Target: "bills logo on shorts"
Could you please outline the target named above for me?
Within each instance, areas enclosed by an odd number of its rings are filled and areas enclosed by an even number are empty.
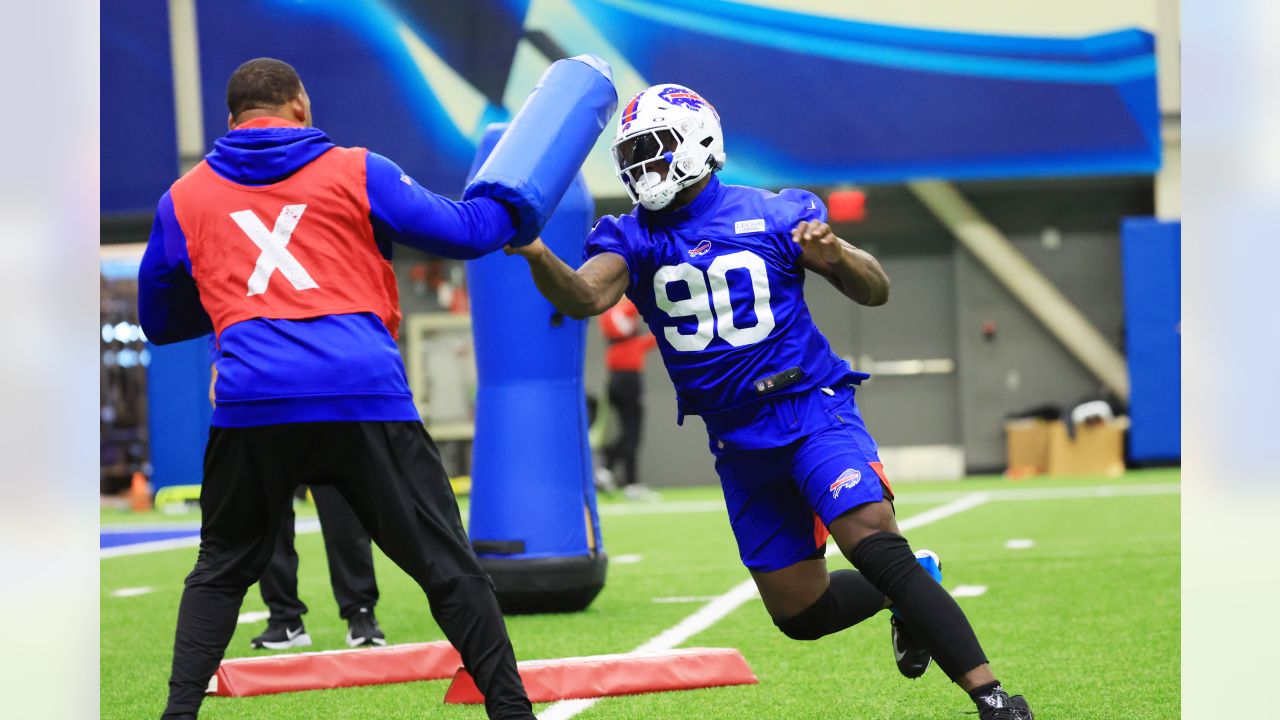
[[[829,489],[832,493],[834,498],[838,498],[841,490],[845,488],[853,488],[860,482],[861,476],[860,471],[853,469],[847,469],[830,485]]]
[[[711,243],[709,240],[703,239],[696,247],[689,250],[688,253],[691,257],[698,257],[707,254],[711,248]]]

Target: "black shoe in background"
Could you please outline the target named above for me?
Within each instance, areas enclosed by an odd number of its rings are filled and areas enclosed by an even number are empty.
[[[372,608],[361,607],[348,618],[349,631],[346,637],[346,642],[349,647],[374,646],[386,646],[385,637],[379,626]]]
[[[312,641],[299,620],[297,623],[269,623],[265,631],[251,640],[251,647],[259,649],[281,650],[298,647],[310,646]]]

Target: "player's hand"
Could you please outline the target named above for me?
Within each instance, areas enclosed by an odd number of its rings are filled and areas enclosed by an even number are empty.
[[[503,250],[506,255],[519,255],[529,260],[535,259],[549,250],[540,237],[535,239],[530,243],[521,247],[504,246]]]
[[[801,221],[792,231],[792,240],[800,245],[804,254],[825,264],[832,265],[839,262],[844,252],[844,247],[839,238],[833,234],[826,222],[816,221]]]

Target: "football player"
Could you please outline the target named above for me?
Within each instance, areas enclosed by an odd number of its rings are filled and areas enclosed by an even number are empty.
[[[899,670],[908,677],[920,677],[932,660],[973,698],[982,720],[1032,720],[1031,711],[1022,696],[1009,697],[998,682],[964,613],[941,584],[936,554],[914,553],[896,525],[892,492],[854,398],[855,386],[867,377],[836,356],[810,316],[803,293],[806,271],[819,275],[854,302],[875,307],[889,300],[889,280],[875,257],[831,233],[824,204],[812,193],[791,188],[778,193],[721,183],[715,175],[726,163],[720,120],[713,106],[687,87],[665,84],[644,89],[623,108],[612,150],[618,176],[636,207],[629,215],[602,217],[587,239],[584,264],[574,271],[539,241],[507,252],[525,257],[538,289],[561,311],[578,319],[601,314],[626,294],[652,330],[677,393],[679,421],[692,413],[703,417],[739,551],[776,626],[791,639],[812,640],[848,628],[892,605],[891,636]],[[856,570],[827,570],[824,551],[828,531]]]

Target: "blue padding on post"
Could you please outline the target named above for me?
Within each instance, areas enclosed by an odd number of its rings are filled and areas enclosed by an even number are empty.
[[[203,458],[208,436],[212,410],[208,395],[211,376],[208,336],[165,346],[148,344],[151,358],[147,371],[148,429],[153,488],[157,490],[168,485],[201,484],[203,475]]]
[[[505,203],[516,211],[519,223],[511,245],[520,246],[533,241],[547,222],[616,108],[617,98],[608,64],[590,54],[556,62],[549,68],[465,189],[464,198],[489,197]]]
[[[467,281],[471,296],[475,355],[478,375],[476,430],[474,437],[469,535],[481,548],[480,556],[515,560],[587,556],[593,547],[603,553],[592,475],[583,380],[587,322],[564,317],[537,291],[524,260],[495,253],[467,262]],[[559,257],[579,257],[592,220],[593,204],[581,174],[573,179],[540,236]],[[484,541],[523,543],[523,553],[497,555],[482,552]],[[504,127],[491,126],[479,145],[479,160],[498,143]]]
[[[1128,218],[1122,223],[1122,253],[1127,357],[1130,377],[1130,457],[1137,462],[1180,459],[1181,444],[1180,222],[1165,222],[1150,218]]]

